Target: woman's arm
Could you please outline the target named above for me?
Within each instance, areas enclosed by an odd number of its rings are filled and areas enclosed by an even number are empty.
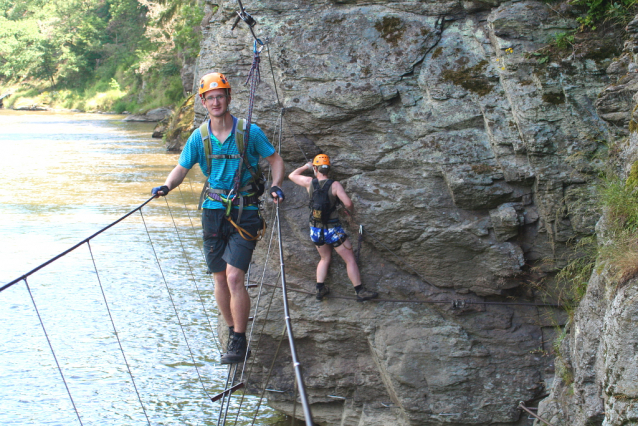
[[[303,177],[302,173],[307,170],[312,170],[312,163],[308,163],[296,169],[289,174],[289,179],[294,183],[307,189],[309,189],[312,182],[312,177],[304,176]]]

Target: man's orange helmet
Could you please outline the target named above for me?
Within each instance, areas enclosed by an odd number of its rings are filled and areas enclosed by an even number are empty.
[[[330,166],[330,161],[328,156],[324,154],[320,154],[314,157],[313,164],[315,166]]]
[[[203,76],[200,81],[198,91],[200,96],[201,96],[208,91],[215,89],[227,89],[228,93],[232,89],[228,80],[223,74],[215,72],[216,73],[210,73]]]

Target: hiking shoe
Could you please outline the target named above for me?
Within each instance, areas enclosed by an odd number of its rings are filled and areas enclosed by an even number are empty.
[[[324,285],[322,288],[317,290],[316,295],[316,299],[320,301],[327,295],[331,292],[330,291],[328,287]]]
[[[362,288],[357,294],[356,292],[357,300],[358,302],[362,302],[368,300],[378,297],[378,293],[370,291],[365,288]]]
[[[221,364],[232,364],[241,363],[246,359],[247,345],[246,338],[243,336],[236,336],[236,334],[230,342],[227,353],[221,356]]]

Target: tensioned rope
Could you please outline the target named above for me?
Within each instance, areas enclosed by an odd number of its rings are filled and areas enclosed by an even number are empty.
[[[65,256],[84,244],[87,244],[99,285],[112,326],[132,383],[145,416],[148,424],[150,425],[150,421],[138,390],[136,382],[127,359],[116,327],[110,309],[104,290],[90,243],[91,240],[130,216],[138,210],[141,215],[143,207],[156,197],[151,197],[145,202],[128,213],[75,245],[33,269],[22,276],[6,284],[0,288],[0,292],[6,290],[20,281],[24,281],[30,296],[53,357],[63,381],[79,422],[82,424],[80,416],[61,368],[51,342],[36,304],[30,287],[27,278],[47,266]]]
[[[139,210],[145,229],[147,233],[152,250],[169,297],[169,299],[174,310],[180,328],[186,344],[200,383],[204,392],[209,399],[212,399],[205,386],[192,350],[185,331],[171,292],[158,256],[145,220],[142,211]]]
[[[81,425],[83,424],[71,393],[64,375],[61,368],[54,350],[45,327],[38,309],[26,276],[20,279],[25,282],[26,287],[28,291],[33,304],[40,323],[53,356],[58,370],[64,383],[66,389],[70,399],[79,422]]]
[[[297,357],[288,302],[287,290],[285,276],[285,269],[282,242],[280,217],[279,210],[279,204],[277,204],[276,213],[276,220],[277,224],[281,274],[283,307],[289,343],[296,378],[296,382],[301,400],[305,421],[307,426],[313,426],[312,415],[309,406],[301,369],[301,365]]]
[[[147,421],[150,426],[150,421],[138,390],[138,388],[123,348],[110,308],[101,280],[93,252],[91,246],[90,241],[87,241],[87,245],[89,250],[96,275],[100,288],[111,323],[124,361],[137,397]]]
[[[460,309],[470,305],[504,305],[536,307],[544,307],[561,308],[564,306],[557,304],[545,304],[506,302],[479,301],[471,299],[435,300],[405,299],[398,299],[376,298],[366,302],[380,302],[403,303],[426,304],[446,304],[450,305],[455,309]],[[359,300],[355,297],[349,296],[343,296],[330,294],[324,297],[326,298],[350,300]],[[313,296],[316,294],[310,291],[299,289],[291,288],[288,290]],[[263,285],[276,288],[280,288],[278,285],[265,283]]]
[[[547,421],[531,411],[528,407],[527,408],[522,400],[517,408],[523,410],[536,419],[549,426],[554,426],[551,424]]]
[[[105,293],[91,246],[90,241],[138,211],[139,211],[153,252],[175,313],[200,383],[205,394],[211,399],[204,383],[177,309],[152,240],[142,209],[146,205],[156,197],[153,196],[146,201],[118,219],[70,248],[36,267],[22,276],[2,286],[0,292],[7,289],[21,281],[25,282],[37,315],[56,364],[63,381],[79,422],[82,423],[79,413],[54,350],[27,279],[29,277],[45,267],[65,256],[86,243],[89,251],[108,314],[130,378],[147,421],[150,426],[150,421],[143,403],[141,399],[137,385],[123,348]],[[181,244],[184,248],[170,206],[166,203]],[[184,249],[184,256],[192,273],[192,268]],[[215,334],[209,319],[209,324],[214,335]],[[196,282],[194,275],[192,275],[193,281]]]
[[[47,266],[57,260],[73,251],[82,245],[119,223],[136,212],[140,210],[156,197],[152,195],[148,200],[117,220],[76,244],[70,248],[45,262],[18,278],[0,287],[0,292],[4,291],[23,279],[32,275],[36,272]]]

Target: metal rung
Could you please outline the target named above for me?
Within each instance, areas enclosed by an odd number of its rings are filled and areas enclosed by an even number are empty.
[[[211,396],[211,401],[214,402],[218,400],[227,395],[231,394],[235,391],[245,386],[244,385],[244,384],[245,383],[241,382],[236,385],[226,390],[219,394],[212,397]]]
[[[251,288],[258,287],[258,285],[256,284],[249,284],[244,287],[246,288],[248,288],[246,289]]]

